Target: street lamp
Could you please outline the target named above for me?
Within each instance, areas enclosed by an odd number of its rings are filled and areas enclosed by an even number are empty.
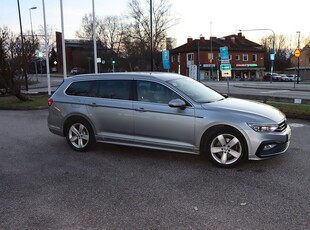
[[[48,52],[47,35],[46,17],[45,12],[45,2],[46,1],[42,0],[43,12],[44,29],[45,35],[44,34],[45,39],[45,43],[46,59],[46,69],[47,75],[48,91],[48,95],[51,95],[51,87],[50,74],[49,63]]]
[[[31,25],[31,29],[32,39],[34,39],[33,31],[32,20],[31,10],[37,9],[37,7],[33,7],[29,8],[30,21]]]
[[[274,65],[275,53],[274,55],[275,43],[275,32],[271,29],[250,29],[246,30],[239,30],[240,32],[245,31],[260,31],[267,30],[272,32],[273,34],[273,38],[272,51],[270,55],[271,64],[270,77],[270,83],[272,83],[272,77]]]
[[[32,41],[34,45],[34,37],[33,30],[32,21],[32,17],[31,10],[37,9],[37,7],[33,7],[29,8],[30,21],[31,27]],[[35,68],[36,78],[38,82],[37,67],[37,60],[35,60]]]

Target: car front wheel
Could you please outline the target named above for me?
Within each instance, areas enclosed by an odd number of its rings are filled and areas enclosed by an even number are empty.
[[[206,152],[212,162],[217,166],[227,168],[235,166],[245,159],[248,154],[247,145],[243,135],[233,128],[223,127],[224,128],[215,129],[208,135],[206,143]]]
[[[87,122],[81,121],[71,121],[67,127],[66,136],[67,141],[72,149],[76,150],[77,151],[85,151],[90,148],[94,141],[94,137],[93,132],[91,127]]]

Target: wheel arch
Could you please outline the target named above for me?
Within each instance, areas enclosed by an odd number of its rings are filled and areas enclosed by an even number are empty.
[[[200,154],[202,155],[206,153],[206,149],[207,147],[205,144],[206,141],[212,132],[218,129],[223,128],[231,129],[240,134],[242,137],[246,145],[247,151],[248,154],[249,150],[249,146],[248,139],[246,134],[236,127],[228,124],[220,124],[209,127],[206,131],[205,129],[205,131],[201,137],[200,142],[200,147],[199,145],[200,150]]]
[[[84,116],[82,115],[77,114],[73,114],[73,115],[68,116],[65,120],[63,124],[63,135],[66,136],[66,132],[69,127],[70,123],[73,121],[82,121],[88,123],[92,129],[91,131],[92,131],[95,136],[96,136],[95,133],[95,129],[91,121]]]

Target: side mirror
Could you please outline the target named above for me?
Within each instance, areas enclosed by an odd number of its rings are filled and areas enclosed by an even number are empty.
[[[168,103],[169,107],[182,109],[183,111],[186,107],[186,105],[185,101],[184,101],[180,99],[174,99],[172,100]]]

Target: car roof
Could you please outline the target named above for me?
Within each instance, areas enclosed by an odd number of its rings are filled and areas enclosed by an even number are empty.
[[[116,72],[112,73],[108,73],[90,74],[83,74],[70,77],[68,77],[66,81],[76,81],[91,80],[112,79],[141,79],[154,78],[158,79],[162,81],[167,81],[180,78],[185,76],[183,76],[175,73],[159,72]]]

